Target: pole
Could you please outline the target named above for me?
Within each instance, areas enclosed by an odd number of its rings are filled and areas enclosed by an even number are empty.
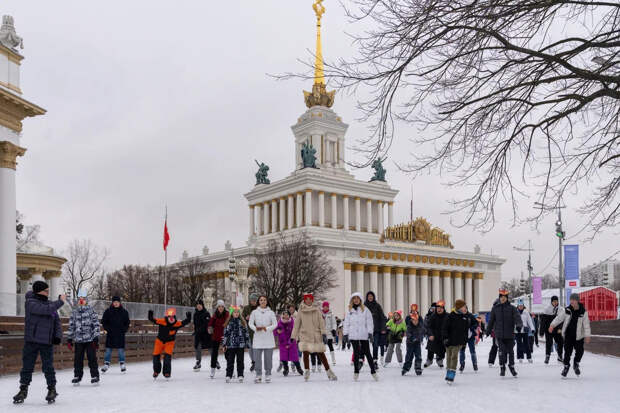
[[[529,289],[529,306],[528,308],[531,313],[532,309],[532,294],[533,290],[532,285],[532,275],[531,254],[531,250],[532,252],[531,244],[531,240],[528,240],[528,265],[529,277],[528,281]]]
[[[167,248],[165,248],[165,254],[164,275],[164,312],[166,311],[167,301]],[[165,220],[167,226],[167,206],[166,204],[165,213]]]
[[[563,238],[561,235],[558,239],[558,244],[559,252],[558,250],[559,263],[558,267],[560,288],[559,287],[560,295],[560,306],[564,308],[564,289],[565,283],[563,271]],[[558,208],[558,221],[562,223],[561,216],[561,208]]]

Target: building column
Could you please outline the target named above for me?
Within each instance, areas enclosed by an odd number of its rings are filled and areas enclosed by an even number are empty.
[[[360,230],[361,232],[361,214],[360,199],[359,197],[355,197],[355,230],[359,232]]]
[[[395,204],[391,201],[389,202],[388,203],[388,226],[390,227],[394,225],[393,218],[393,204]]]
[[[451,306],[455,299],[452,295],[452,288],[451,271],[442,271],[441,276],[443,280],[443,294],[444,300],[446,304]]]
[[[32,275],[31,282],[33,283],[37,281],[45,281],[43,274],[44,270],[36,268],[35,268]]]
[[[478,312],[484,307],[483,298],[483,283],[482,281],[484,277],[484,273],[474,273],[474,281],[475,303],[474,307],[471,312]]]
[[[296,204],[296,227],[299,228],[303,226],[303,208],[302,199],[303,193],[298,191],[297,195]]]
[[[49,296],[50,300],[56,300],[58,296],[63,293],[60,289],[61,271],[46,271],[44,275],[45,281],[48,283],[50,291]]]
[[[270,209],[269,207],[270,203],[268,202],[264,202],[263,205],[263,216],[264,224],[263,222],[264,233],[265,235],[269,233],[270,231]]]
[[[258,223],[257,228],[257,235],[263,235],[264,233],[264,224],[262,208],[263,208],[261,203],[260,203],[256,205],[257,214],[256,217]]]
[[[331,228],[336,229],[337,229],[337,194],[332,192],[331,197]]]
[[[354,269],[356,273],[356,291],[361,293],[363,297],[365,293],[364,286],[364,265],[362,264],[355,264]]]
[[[344,314],[346,314],[348,310],[349,301],[352,294],[351,271],[351,264],[345,262],[344,265],[344,301],[343,299],[344,305]]]
[[[319,219],[319,226],[324,228],[325,224],[325,218],[324,197],[324,191],[319,191],[318,194],[318,205],[319,211],[318,209]]]
[[[343,227],[344,231],[348,231],[350,229],[349,214],[349,196],[347,195],[343,195]]]
[[[470,272],[465,272],[463,273],[465,284],[465,298],[464,298],[466,303],[470,309],[473,309],[473,290],[472,292],[473,274]]]
[[[452,273],[452,277],[454,278],[454,297],[453,295],[454,300],[459,299],[464,299],[463,291],[462,286],[462,273],[457,271],[456,271]]]
[[[440,271],[435,269],[433,269],[432,271],[431,269],[432,294],[432,298],[433,302],[437,302],[441,299],[440,284]]]
[[[405,308],[404,299],[405,294],[404,287],[404,268],[400,267],[397,267],[395,273],[396,271],[396,291],[395,289],[396,297],[396,310],[403,310],[404,314],[408,314]]]
[[[373,232],[372,211],[372,200],[369,199],[366,201],[367,223],[366,229],[368,233],[372,233]]]
[[[383,293],[382,302],[385,313],[392,311],[391,288],[391,273],[392,267],[388,266],[384,266],[382,269],[383,277]]]
[[[408,304],[407,308],[405,312],[408,314],[410,304],[417,303],[419,308],[420,306],[419,302],[417,298],[417,287],[416,268],[406,268],[406,274],[408,277]],[[421,308],[418,309],[421,310]]]
[[[378,217],[378,222],[377,229],[379,234],[382,234],[384,229],[384,202],[382,201],[378,201],[377,203]]]
[[[378,288],[378,266],[376,265],[369,265],[368,268],[370,276],[370,290],[377,294]]]
[[[276,233],[278,230],[278,215],[277,206],[278,200],[276,199],[271,201],[271,233]]]
[[[420,279],[420,314],[425,315],[428,310],[430,306],[429,297],[429,284],[428,275],[429,273],[427,269],[418,269],[418,275]]]
[[[20,287],[20,294],[24,294],[28,291],[30,286],[31,274],[26,272],[20,272],[20,274],[18,275]],[[18,313],[19,315],[19,311],[18,309]]]
[[[283,232],[286,228],[286,197],[282,196],[284,197],[280,197],[279,206],[279,223],[278,230]]]
[[[290,229],[294,228],[294,197],[293,193],[288,195],[287,204],[287,210],[288,214],[287,219],[287,224],[286,229]]]
[[[249,208],[249,236],[252,237],[256,234],[255,223],[255,205],[250,205]]]
[[[305,194],[305,225],[308,226],[312,226],[312,190],[310,189],[306,189]]]

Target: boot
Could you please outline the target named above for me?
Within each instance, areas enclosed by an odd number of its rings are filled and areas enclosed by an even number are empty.
[[[459,370],[462,374],[463,370],[464,372],[465,364],[460,364]]]
[[[285,363],[282,363],[283,367],[283,374],[285,377],[288,376],[289,372],[289,367],[287,362],[283,362]]]
[[[337,377],[333,371],[332,369],[326,371],[328,379],[331,381],[337,381]]]
[[[250,368],[250,372],[253,372],[255,369],[255,362],[253,361],[252,360]]]
[[[201,368],[201,362],[200,360],[196,360],[196,362],[193,368],[194,373],[195,372],[199,372]]]
[[[358,381],[359,379],[359,373],[354,373],[354,381]]]
[[[278,374],[281,370],[282,372],[283,367],[283,363],[281,362],[280,362],[278,367],[277,370]]]
[[[212,379],[214,378],[215,374],[216,368],[211,368],[210,377]]]
[[[573,369],[574,367],[574,371],[577,376],[579,376],[581,372],[580,371],[579,363],[578,362],[574,362]]]
[[[331,351],[330,353],[332,361],[332,365],[334,365],[335,367],[336,363],[335,352]]]
[[[473,365],[473,369],[474,371],[478,371],[478,369],[477,362],[473,362],[472,365]]]
[[[302,369],[300,364],[298,362],[295,367],[297,372],[300,376],[304,374],[303,370]]]
[[[437,359],[437,365],[441,368],[445,367],[444,366],[443,363],[443,359]]]
[[[216,368],[218,371],[221,367],[219,361],[216,361]]]
[[[378,377],[377,373],[373,373],[371,374],[372,378],[376,381],[379,381],[379,377]]]
[[[433,360],[431,359],[427,359],[425,363],[424,364],[424,368],[427,368],[431,366],[433,362]]]
[[[101,369],[101,373],[106,373],[110,366],[110,363],[106,362],[105,362],[103,367]]]
[[[309,371],[311,370],[305,370],[304,375],[304,380],[307,381],[309,380],[311,372]]]
[[[25,385],[21,384],[19,390],[19,391],[13,398],[13,403],[16,404],[22,404],[27,397],[28,393],[28,385]]]
[[[513,377],[517,377],[517,373],[514,367],[509,365],[509,369]]]
[[[72,384],[75,386],[79,386],[81,379],[80,377],[74,377],[72,380]]]
[[[126,364],[123,362],[121,362],[120,365],[120,369],[121,373],[125,373],[126,371]]]
[[[95,385],[99,385],[98,384],[100,380],[100,379],[97,375],[96,377],[92,377],[91,380],[91,384]]]
[[[58,394],[56,391],[56,390],[55,386],[48,386],[48,392],[46,396],[46,400],[48,403],[49,404],[53,404],[55,401]]]
[[[551,355],[546,355],[545,357],[544,364],[549,364],[550,356]]]
[[[566,378],[569,371],[570,367],[570,365],[565,365],[561,373],[562,377]]]
[[[506,372],[506,368],[505,366],[501,366],[500,369],[500,376],[503,377],[505,376]]]

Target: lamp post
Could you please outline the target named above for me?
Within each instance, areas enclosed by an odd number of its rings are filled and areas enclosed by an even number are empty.
[[[533,250],[531,244],[531,240],[528,240],[528,247],[527,249],[516,247],[512,247],[516,251],[527,251],[528,253],[527,270],[528,268],[528,284],[527,291],[529,299],[529,306],[528,308],[530,312],[532,309],[532,271],[533,269],[531,259],[531,253]]]
[[[560,305],[562,308],[565,304],[564,291],[565,284],[563,266],[563,243],[566,234],[562,226],[562,222],[561,209],[566,207],[559,204],[554,206],[548,206],[539,202],[534,202],[535,206],[539,209],[544,210],[557,209],[558,215],[557,220],[555,224],[556,228],[555,230],[555,234],[558,238],[558,257],[559,261],[558,270],[559,275]],[[561,203],[561,197],[558,202]]]
[[[244,260],[236,260],[232,252],[229,258],[229,279],[234,284],[233,288],[234,294],[233,298],[231,302],[235,305],[243,304],[247,303],[247,292],[248,274],[249,264]],[[241,289],[242,296],[241,303],[238,302],[238,297]]]

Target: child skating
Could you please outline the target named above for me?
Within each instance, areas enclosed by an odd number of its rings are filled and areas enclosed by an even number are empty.
[[[289,311],[284,311],[282,314],[275,331],[276,338],[277,336],[281,364],[283,368],[283,375],[288,377],[289,369],[289,362],[292,363],[291,369],[294,367],[299,374],[303,376],[303,371],[300,364],[297,342],[291,337],[294,326],[294,321]]]
[[[153,357],[153,378],[156,379],[162,371],[162,366],[161,359],[162,353],[164,358],[163,367],[163,374],[166,379],[169,379],[171,375],[171,361],[175,343],[176,334],[178,330],[191,322],[191,312],[186,312],[186,319],[182,321],[178,321],[176,317],[176,308],[169,308],[166,312],[165,318],[154,318],[152,309],[148,313],[148,319],[158,326],[158,334],[154,344]]]
[[[225,323],[223,333],[222,344],[227,364],[226,369],[226,382],[230,383],[233,376],[235,361],[237,365],[237,380],[242,384],[244,377],[244,357],[245,349],[250,347],[250,339],[247,324],[241,315],[241,311],[239,307],[230,307],[230,316]]]

